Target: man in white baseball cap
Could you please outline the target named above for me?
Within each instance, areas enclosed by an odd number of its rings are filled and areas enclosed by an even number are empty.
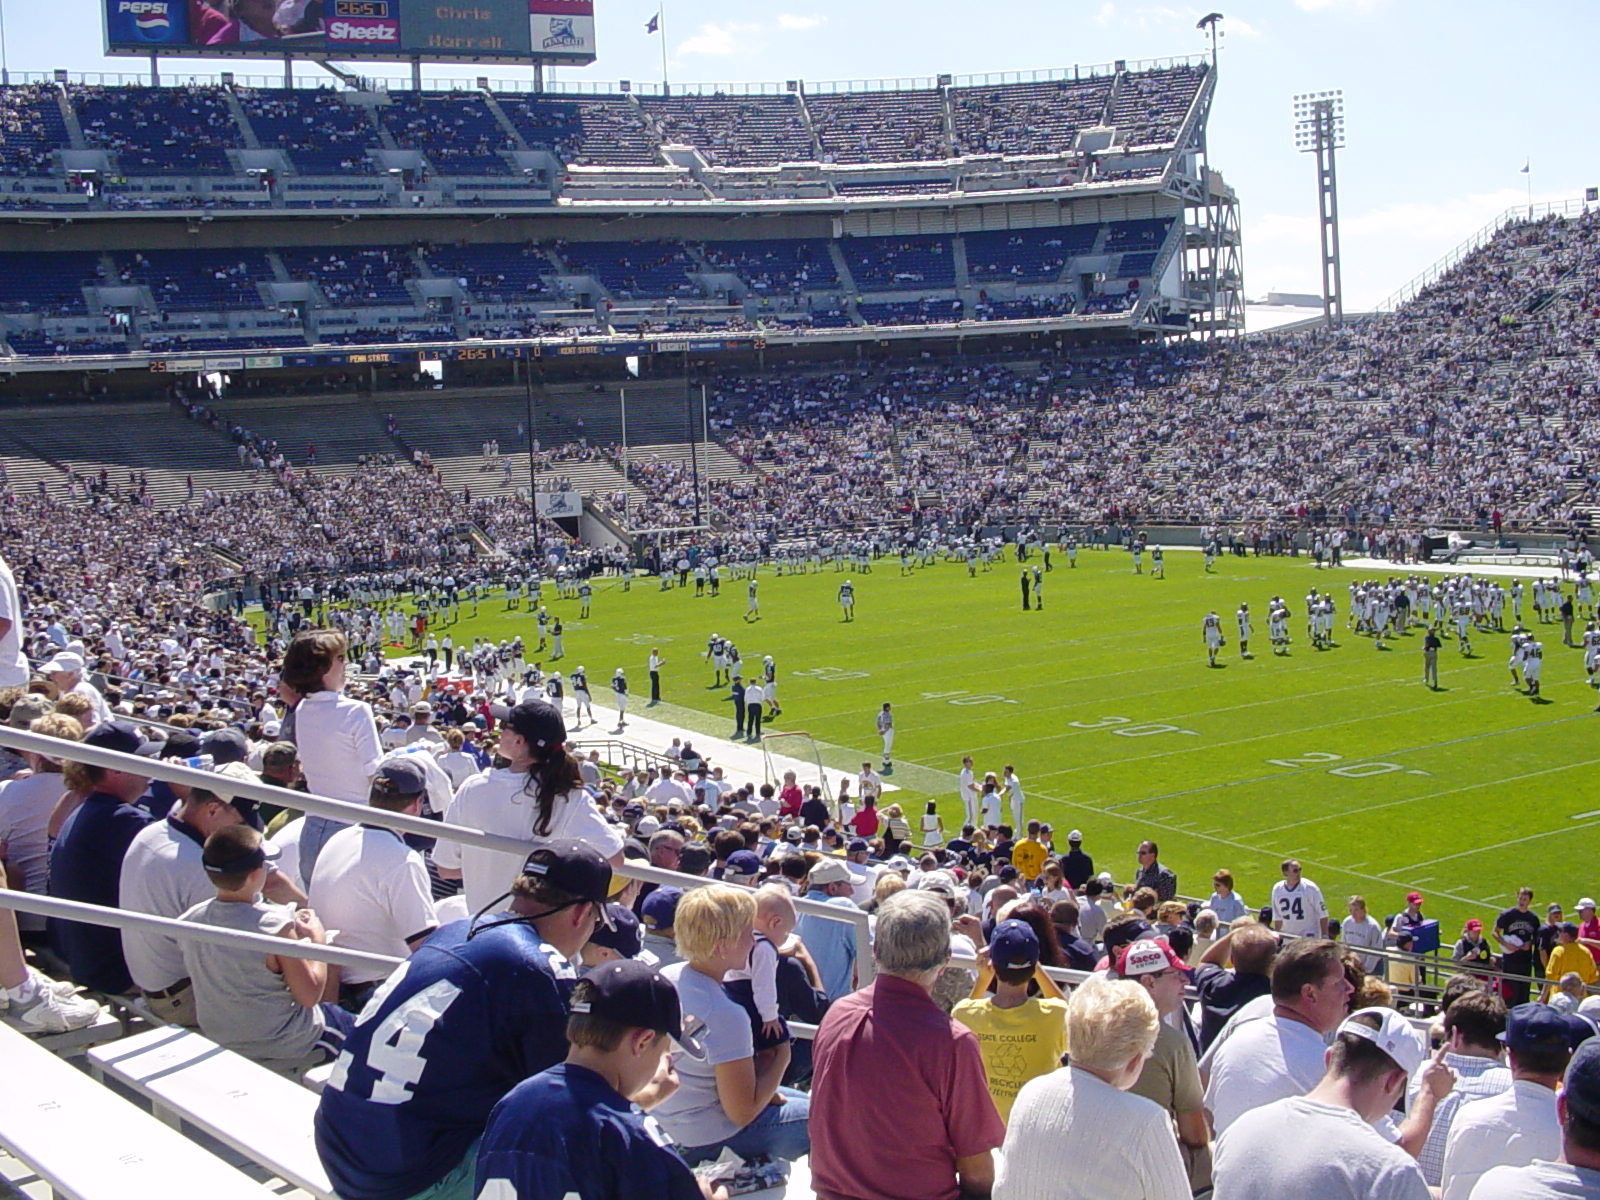
[[[1326,1053],[1326,1073],[1308,1094],[1279,1100],[1243,1114],[1221,1135],[1216,1146],[1214,1200],[1280,1200],[1286,1196],[1383,1200],[1428,1200],[1430,1192],[1417,1161],[1374,1129],[1372,1123],[1386,1116],[1404,1091],[1406,1081],[1427,1059],[1426,1043],[1406,1018],[1391,1008],[1366,1008],[1350,1015],[1340,1024]]]
[[[797,921],[796,932],[813,957],[823,988],[831,1001],[853,991],[856,965],[855,930],[853,924],[802,913]],[[818,860],[807,873],[804,898],[849,910],[857,909],[852,900],[853,877],[842,859],[828,857]]]
[[[108,704],[100,691],[84,678],[85,660],[81,654],[70,650],[63,650],[58,652],[39,669],[57,689],[60,696],[71,692],[82,695],[91,703],[95,725],[113,719]]]

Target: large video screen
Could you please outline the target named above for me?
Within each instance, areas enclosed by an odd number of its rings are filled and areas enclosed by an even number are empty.
[[[595,59],[593,0],[105,0],[107,54],[132,56],[281,58],[286,55],[298,57],[497,63],[557,62],[568,65],[587,64]]]

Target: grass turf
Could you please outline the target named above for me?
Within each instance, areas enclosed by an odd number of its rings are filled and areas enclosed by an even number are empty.
[[[613,580],[597,586],[590,620],[577,620],[577,601],[545,599],[567,625],[565,668],[586,664],[603,726],[610,724],[607,681],[617,665],[626,668],[637,705],[648,692],[644,662],[652,644],[663,650],[663,705],[651,714],[701,733],[732,734],[731,707],[701,656],[711,632],[735,639],[749,671],[774,654],[784,715],[768,731],[807,730],[832,767],[879,759],[874,715],[886,699],[896,715],[895,782],[914,819],[924,796],[938,801],[947,829],[961,823],[954,773],[969,752],[979,773],[1013,763],[1027,793],[1026,815],[1053,823],[1059,850],[1069,828],[1081,828],[1097,866],[1131,878],[1137,841],[1153,837],[1185,894],[1207,896],[1213,870],[1230,867],[1248,904],[1264,905],[1282,857],[1298,857],[1339,918],[1347,894],[1361,892],[1379,917],[1399,909],[1411,888],[1421,890],[1448,946],[1466,918],[1510,905],[1520,883],[1534,887],[1538,909],[1552,899],[1569,907],[1592,885],[1582,868],[1599,845],[1600,802],[1588,778],[1600,760],[1596,716],[1578,651],[1561,648],[1559,624],[1537,627],[1547,652],[1542,700],[1528,700],[1509,684],[1506,634],[1474,634],[1474,658],[1461,658],[1452,639],[1440,651],[1440,691],[1422,687],[1420,630],[1378,649],[1345,627],[1351,569],[1314,571],[1305,558],[1222,558],[1207,576],[1197,553],[1168,553],[1166,579],[1135,576],[1125,552],[1082,550],[1075,570],[1057,553],[1041,611],[1021,611],[1017,564],[1009,560],[971,580],[963,563],[940,564],[903,578],[892,558],[856,577],[856,621],[844,624],[834,595],[844,574],[760,575],[761,620],[745,623],[745,583],[729,580],[715,599],[641,579],[625,594]],[[449,630],[459,647],[475,636],[536,638],[531,620],[494,599]],[[1314,651],[1304,639],[1304,594],[1313,584],[1336,595],[1336,648]],[[1266,601],[1277,593],[1291,605],[1291,653],[1274,657],[1266,639]],[[1228,642],[1215,669],[1207,667],[1200,622],[1208,607],[1220,614]],[[1244,600],[1254,615],[1253,659],[1239,658],[1232,612]]]

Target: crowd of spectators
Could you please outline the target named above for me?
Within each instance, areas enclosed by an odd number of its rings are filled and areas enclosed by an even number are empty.
[[[1083,835],[1026,818],[1021,780],[962,772],[963,804],[974,817],[951,837],[934,814],[913,824],[870,761],[833,796],[797,783],[747,784],[681,739],[656,768],[618,774],[568,753],[567,702],[526,670],[519,647],[429,647],[428,664],[350,679],[356,646],[308,618],[333,615],[359,639],[370,603],[407,585],[448,605],[462,598],[427,571],[388,583],[368,575],[282,597],[279,614],[296,633],[266,660],[236,618],[189,605],[183,561],[153,587],[121,559],[68,589],[58,563],[30,553],[0,609],[15,615],[0,644],[0,720],[103,748],[209,762],[216,788],[166,786],[139,774],[12,755],[1,766],[0,821],[15,886],[214,925],[343,944],[408,960],[395,974],[276,963],[250,951],[0,918],[0,986],[21,1027],[44,1033],[93,1020],[99,1005],[5,953],[19,944],[61,953],[75,982],[103,995],[136,994],[167,1018],[278,1070],[345,1055],[317,1110],[317,1150],[344,1195],[435,1186],[462,1172],[485,1180],[596,1172],[597,1164],[522,1109],[578,1101],[580,1080],[625,1043],[580,1018],[605,1015],[653,1048],[693,1030],[695,1051],[663,1085],[658,1050],[621,1077],[666,1134],[613,1164],[612,1197],[735,1151],[755,1172],[806,1155],[818,1195],[1138,1196],[1161,1200],[1216,1196],[1568,1196],[1589,1192],[1493,1188],[1591,1185],[1588,1113],[1600,1117],[1600,998],[1564,985],[1579,963],[1593,984],[1600,922],[1584,899],[1581,926],[1533,914],[1527,889],[1492,924],[1506,960],[1477,951],[1484,923],[1469,920],[1453,956],[1462,969],[1438,995],[1421,987],[1409,946],[1423,919],[1421,893],[1380,924],[1354,896],[1341,923],[1292,860],[1258,912],[1219,869],[1204,902],[1185,901],[1152,840],[1114,866]],[[299,815],[296,788],[372,807],[533,838],[530,856],[393,838],[376,828]],[[411,1049],[421,1066],[398,1099],[382,1093],[381,1019],[444,995],[468,997],[457,1020],[436,1012]],[[628,861],[684,874],[682,885],[626,883],[613,872]],[[232,796],[233,779],[282,788],[282,806]],[[1491,973],[1500,966],[1549,979],[1540,993]],[[789,1022],[817,1025],[814,1043],[795,1040]],[[895,1105],[867,1102],[892,1080]]]
[[[1184,521],[1242,521],[1258,527],[1302,521],[1320,510],[1349,525],[1563,526],[1581,518],[1576,506],[1600,481],[1591,447],[1600,435],[1600,376],[1592,353],[1600,320],[1600,213],[1513,226],[1399,310],[1328,333],[1264,336],[1219,349],[1187,343],[1125,357],[1042,359],[1028,368],[950,363],[882,370],[808,371],[725,377],[712,385],[713,424],[725,444],[754,474],[711,482],[712,506],[759,530],[849,526],[915,514],[924,522],[1096,521],[1135,513]],[[681,470],[654,468],[633,472],[663,514],[693,506]]]

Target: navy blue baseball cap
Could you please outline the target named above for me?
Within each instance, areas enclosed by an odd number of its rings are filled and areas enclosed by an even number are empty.
[[[609,863],[595,848],[577,839],[555,838],[530,852],[521,870],[521,876],[534,878],[566,893],[580,901],[586,901],[599,906],[599,924],[605,924],[607,919],[605,911],[612,883],[612,872]]]
[[[989,942],[990,961],[995,967],[1009,969],[1031,968],[1038,963],[1040,956],[1040,947],[1038,939],[1032,928],[1025,922],[1014,918],[1001,922],[996,928]]]
[[[653,930],[670,929],[674,925],[676,909],[683,894],[681,889],[671,886],[663,886],[651,891],[641,903],[640,914],[646,926]]]
[[[749,877],[759,875],[762,868],[761,858],[751,850],[739,850],[729,855],[725,865],[724,877]]]
[[[642,949],[642,936],[639,918],[626,906],[614,902],[606,905],[606,911],[609,921],[597,925],[589,940],[591,944],[608,948],[628,959],[637,957]]]
[[[1591,1037],[1580,1045],[1573,1055],[1565,1073],[1562,1093],[1568,1109],[1589,1123],[1600,1123],[1600,1037]]]
[[[83,745],[131,754],[139,753],[143,742],[133,727],[123,722],[111,721],[97,724],[85,734],[82,740]]]
[[[593,1015],[627,1027],[649,1029],[669,1036],[681,1043],[685,1042],[679,998],[675,986],[653,967],[641,962],[625,959],[603,964],[583,976],[574,987],[569,1007],[573,1014]]]
[[[371,789],[373,793],[383,795],[419,795],[426,791],[427,781],[422,766],[402,758],[385,762],[379,767],[372,780]]]
[[[1567,1045],[1571,1039],[1572,1027],[1564,1015],[1543,1003],[1524,1003],[1513,1007],[1507,1014],[1505,1031],[1497,1035],[1499,1040],[1513,1050],[1547,1049]]]

